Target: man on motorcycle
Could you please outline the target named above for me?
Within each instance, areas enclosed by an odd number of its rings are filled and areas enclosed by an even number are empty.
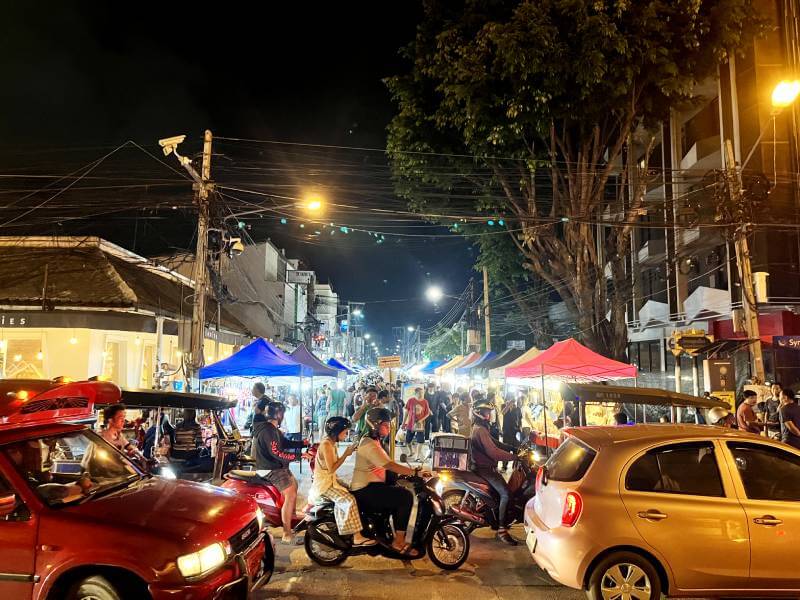
[[[386,470],[391,471],[397,474],[430,477],[430,473],[419,468],[413,469],[394,462],[387,454],[381,444],[381,439],[390,434],[392,413],[385,408],[377,407],[366,411],[365,422],[369,433],[361,438],[356,454],[356,463],[350,488],[360,508],[368,512],[386,511],[391,513],[395,530],[392,548],[400,554],[409,554],[410,546],[406,544],[405,535],[413,503],[413,495],[407,488],[386,484]]]
[[[284,417],[285,407],[282,403],[269,400],[265,397],[258,402],[256,415],[253,420],[253,452],[257,470],[269,470],[266,479],[276,487],[284,495],[284,503],[281,510],[282,525],[284,530],[282,543],[293,543],[292,518],[296,510],[297,482],[289,469],[289,462],[297,459],[297,455],[289,450],[300,448],[306,445],[303,441],[292,441],[285,438],[278,428]]]
[[[515,546],[519,543],[509,533],[506,526],[506,515],[510,494],[506,482],[497,470],[497,464],[501,461],[512,461],[516,459],[513,447],[509,446],[498,441],[491,436],[489,429],[492,413],[495,407],[492,402],[486,399],[479,398],[473,405],[473,415],[474,419],[471,437],[471,448],[474,465],[474,472],[488,482],[499,496],[497,539],[509,545]]]

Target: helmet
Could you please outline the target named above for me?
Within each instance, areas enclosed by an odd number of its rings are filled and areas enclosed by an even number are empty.
[[[708,420],[710,424],[714,425],[718,423],[729,416],[730,412],[724,408],[720,407],[713,407],[708,412]]]
[[[492,402],[484,398],[479,398],[473,403],[472,412],[474,417],[483,421],[488,421],[490,418],[490,414],[484,414],[484,411],[491,411],[495,409],[495,407]]]
[[[271,401],[267,404],[266,411],[266,416],[267,420],[279,419],[282,418],[285,411],[285,406],[283,403],[276,401]]]
[[[351,421],[345,417],[335,416],[328,419],[325,424],[325,432],[329,437],[336,438],[341,434],[341,432],[349,429],[351,425]]]
[[[391,422],[393,417],[392,412],[387,409],[378,407],[367,410],[365,421],[369,429],[371,434],[376,434],[382,422]]]

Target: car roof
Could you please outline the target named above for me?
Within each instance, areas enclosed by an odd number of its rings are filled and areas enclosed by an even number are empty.
[[[629,443],[657,443],[680,439],[684,441],[694,439],[700,440],[712,438],[719,438],[736,440],[749,439],[756,439],[765,440],[766,438],[737,430],[707,425],[683,424],[637,424],[635,425],[609,426],[594,426],[566,428],[561,433],[575,437],[587,445],[597,450],[603,447]]]

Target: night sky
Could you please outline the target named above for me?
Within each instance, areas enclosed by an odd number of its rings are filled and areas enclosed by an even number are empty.
[[[154,155],[160,155],[157,139],[185,132],[184,153],[198,152],[204,128],[212,129],[214,136],[379,149],[385,146],[385,128],[394,110],[381,79],[404,68],[396,51],[412,38],[419,10],[415,2],[385,0],[381,2],[299,3],[291,7],[265,2],[259,10],[219,3],[205,11],[200,5],[113,3],[10,3],[0,26],[0,68],[4,80],[0,95],[0,173],[65,174],[132,139]],[[312,239],[300,234],[295,218],[282,225],[275,219],[248,220],[248,234],[255,242],[269,238],[317,271],[321,281],[331,281],[344,300],[379,301],[367,307],[367,329],[388,337],[392,326],[433,323],[439,318],[421,297],[427,281],[439,283],[450,293],[460,293],[471,274],[473,255],[470,246],[458,238],[425,238],[425,234],[445,232],[397,218],[359,217],[359,209],[340,209],[335,206],[405,208],[393,194],[382,152],[222,141],[215,145],[214,179],[229,185],[275,191],[289,179],[294,186],[318,185],[327,190],[334,205],[324,218],[339,225],[356,224],[369,231],[390,233],[379,246],[367,231]],[[193,246],[191,207],[157,218],[148,206],[191,199],[189,186],[174,183],[129,196],[139,211],[85,219],[69,219],[58,225],[58,233],[100,234],[146,255]],[[91,174],[121,181],[138,173],[175,179],[175,174],[137,150],[125,149]],[[54,214],[46,223],[22,220],[2,235],[27,232],[52,233],[60,215]],[[70,191],[58,200],[80,204],[81,195],[106,193],[121,203],[128,192]],[[3,206],[22,183],[5,179],[0,182]],[[264,202],[257,197],[245,196],[247,202]]]

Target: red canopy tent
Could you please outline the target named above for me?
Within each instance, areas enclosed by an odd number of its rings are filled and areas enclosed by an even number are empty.
[[[525,363],[509,367],[505,371],[506,377],[520,378],[551,377],[574,381],[593,382],[630,378],[634,378],[638,375],[636,366],[624,363],[602,356],[570,338],[564,341],[558,342],[529,361]]]

